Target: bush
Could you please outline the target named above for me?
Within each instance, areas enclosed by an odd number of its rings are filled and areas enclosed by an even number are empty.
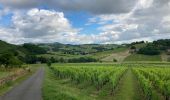
[[[68,62],[71,63],[79,63],[92,62],[97,62],[98,60],[94,58],[86,57],[79,57],[81,58],[77,58],[69,59]]]
[[[4,68],[13,67],[17,67],[15,66],[20,67],[21,67],[22,63],[23,65],[22,61],[21,61],[11,53],[8,52],[3,54],[0,56],[0,65],[4,65],[6,67]]]
[[[47,61],[47,66],[50,67],[51,65],[51,61],[49,61],[51,60]]]
[[[170,62],[170,57],[168,57],[168,62]]]
[[[113,62],[117,62],[117,59],[113,59]]]
[[[140,54],[151,55],[159,55],[160,53],[160,51],[156,48],[152,46],[149,46],[139,49],[140,50],[136,53]]]

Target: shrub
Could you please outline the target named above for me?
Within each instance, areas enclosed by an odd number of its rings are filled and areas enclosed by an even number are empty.
[[[160,54],[160,51],[156,48],[152,46],[149,46],[139,49],[140,50],[136,53],[140,54],[151,55],[156,55]]]
[[[113,59],[113,62],[117,62],[117,59]]]

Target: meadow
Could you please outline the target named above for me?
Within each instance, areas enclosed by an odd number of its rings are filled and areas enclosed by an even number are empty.
[[[50,67],[46,67],[46,74],[44,83],[43,88],[43,96],[44,100],[169,100],[170,98],[170,66],[167,62],[166,64],[161,63],[153,64],[154,63],[147,64],[149,63],[143,64],[133,64],[128,63],[124,64],[112,64],[102,63],[104,64],[98,63],[80,63],[76,64],[72,63],[74,64],[54,64]],[[163,66],[160,65],[165,65]]]

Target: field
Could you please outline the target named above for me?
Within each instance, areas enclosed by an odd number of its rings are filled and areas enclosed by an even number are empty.
[[[88,63],[86,64],[81,63],[77,64],[55,64],[50,67],[51,68],[46,67],[46,74],[44,83],[43,88],[43,96],[44,100],[54,100],[52,99],[59,100],[169,100],[170,98],[170,69],[169,64],[164,64],[164,66],[160,66],[163,65],[158,63],[156,64],[102,64]]]
[[[124,61],[162,61],[161,56],[159,55],[152,55],[154,56],[147,55],[135,54],[131,54],[133,55],[128,55],[130,56],[126,57]]]

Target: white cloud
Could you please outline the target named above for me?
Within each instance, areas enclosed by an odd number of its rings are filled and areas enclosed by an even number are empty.
[[[34,8],[24,13],[22,12],[14,12],[14,14],[12,17],[12,23],[11,27],[6,28],[4,27],[0,27],[0,39],[4,40],[11,43],[18,44],[28,42],[55,42],[68,43],[79,44],[84,43],[82,44],[91,43],[101,43],[113,40],[118,38],[118,36],[116,33],[112,32],[103,32],[99,34],[92,34],[88,35],[84,34],[80,34],[78,29],[73,28],[68,19],[63,16],[65,15],[61,12],[57,12],[52,10],[47,10]]]
[[[162,0],[164,1],[156,0],[139,0],[135,7],[128,13],[115,15],[116,14],[110,14],[98,15],[94,17],[90,18],[88,23],[93,24],[100,24],[101,26],[97,29],[104,32],[115,32],[118,36],[119,38],[116,40],[113,39],[111,42],[118,41],[123,41],[128,40],[126,41],[139,40],[149,38],[149,40],[152,40],[160,38],[165,38],[165,36],[170,34],[170,0]],[[92,22],[90,22],[91,19],[95,20]],[[102,25],[99,23],[106,23]],[[159,34],[161,35],[156,35]]]
[[[71,34],[75,32],[76,34],[77,30],[73,28],[72,27],[69,21],[65,18],[63,13],[61,12],[52,11],[48,10],[40,10],[35,8],[28,11],[25,15],[18,13],[13,16],[12,19],[14,27],[22,33],[21,35],[25,38],[30,38],[35,37],[33,38],[40,37],[51,36],[55,36],[63,34]]]
[[[49,39],[54,39],[56,40],[61,37],[64,36],[68,36],[76,35],[78,31],[78,29],[74,29],[70,23],[67,18],[65,18],[63,13],[54,11],[46,10],[41,9],[41,10],[35,8],[30,10],[24,14],[22,13],[14,13],[14,15],[12,17],[12,26],[7,28],[3,28],[3,27],[0,28],[1,30],[0,34],[1,36],[0,38],[4,40],[6,40],[10,42],[13,40],[15,41],[19,39],[25,39],[25,41],[30,42],[34,41],[36,42],[40,41],[43,42],[43,40],[46,41],[52,41]],[[13,37],[8,39],[7,37]]]
[[[67,0],[42,0],[38,1],[32,0],[16,0],[15,2],[10,0],[0,0],[0,4],[1,2],[5,8],[15,8],[14,14],[12,17],[12,23],[10,27],[6,28],[0,26],[0,39],[6,40],[13,43],[34,42],[51,42],[74,43],[111,43],[125,41],[146,40],[150,41],[155,39],[166,38],[170,38],[169,33],[170,35],[170,0],[131,0],[127,2],[127,0],[71,0],[73,1]],[[90,18],[86,25],[99,24],[98,31],[101,31],[97,34],[89,34],[91,35],[80,33],[80,29],[77,29],[72,26],[69,20],[65,17],[63,12],[59,12],[55,11],[55,9],[65,11],[83,11],[91,13],[94,17]],[[27,8],[37,7],[40,5],[45,4],[49,6],[52,10],[37,9],[37,8],[29,10],[24,10]],[[4,11],[0,10],[0,16],[5,15]]]

